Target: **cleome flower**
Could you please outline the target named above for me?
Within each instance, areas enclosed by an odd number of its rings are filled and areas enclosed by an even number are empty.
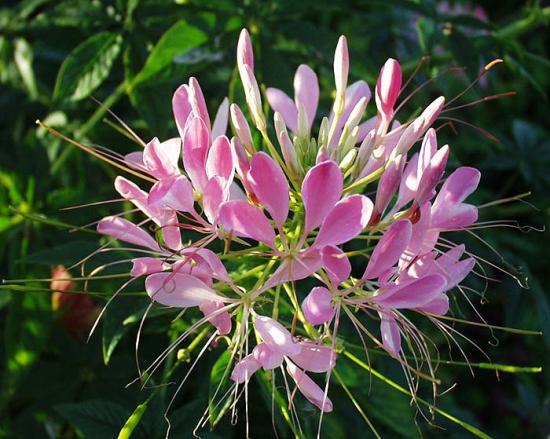
[[[294,99],[279,89],[267,87],[263,96],[255,76],[253,46],[247,30],[241,32],[237,49],[237,62],[252,126],[239,105],[223,100],[212,123],[201,88],[195,77],[176,90],[171,104],[179,136],[164,141],[154,138],[140,149],[121,158],[122,166],[146,181],[146,187],[120,175],[114,182],[115,190],[138,210],[144,219],[135,224],[117,215],[104,218],[96,225],[99,233],[132,245],[137,256],[130,260],[130,281],[143,278],[146,292],[154,304],[179,309],[198,308],[201,316],[145,370],[140,372],[140,378],[154,373],[171,350],[175,349],[204,326],[211,333],[196,360],[216,341],[225,345],[231,359],[225,377],[231,388],[222,391],[223,381],[213,395],[221,397],[218,404],[234,411],[252,376],[268,373],[275,393],[275,375],[283,375],[290,411],[296,413],[294,388],[323,413],[334,409],[328,394],[330,378],[349,336],[339,334],[344,319],[351,323],[363,345],[382,349],[402,366],[413,394],[416,389],[420,359],[409,365],[407,352],[430,361],[430,343],[413,321],[426,318],[447,335],[451,332],[437,319],[449,312],[450,299],[477,263],[464,247],[449,240],[446,234],[472,227],[478,219],[477,207],[464,201],[479,186],[480,171],[463,166],[445,176],[450,146],[439,146],[434,124],[445,107],[445,97],[438,97],[413,118],[402,117],[404,83],[399,62],[391,58],[382,66],[374,91],[375,114],[365,117],[372,94],[368,84],[361,80],[348,85],[349,60],[347,39],[341,36],[334,56],[335,98],[329,115],[317,115],[320,92],[316,73],[307,65],[299,65],[294,78]],[[273,111],[273,125],[263,108],[263,98]],[[372,319],[378,322],[378,333],[369,329]],[[230,119],[234,136],[226,133]],[[296,288],[303,280],[310,288]],[[324,373],[324,384],[317,378]]]

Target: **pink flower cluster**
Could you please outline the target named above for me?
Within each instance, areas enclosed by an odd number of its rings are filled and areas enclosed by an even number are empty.
[[[286,370],[303,396],[323,411],[332,411],[332,404],[325,391],[308,373],[328,373],[335,367],[337,354],[336,339],[340,317],[347,316],[358,331],[399,361],[404,360],[401,338],[419,339],[404,310],[432,316],[449,312],[449,292],[461,283],[475,266],[462,245],[453,245],[440,234],[466,228],[477,221],[477,207],[464,202],[479,184],[480,174],[475,168],[461,167],[444,178],[450,146],[439,147],[433,126],[445,104],[443,96],[432,101],[416,118],[400,124],[396,119],[403,84],[400,63],[390,58],[382,67],[375,89],[376,114],[364,121],[372,91],[364,80],[348,84],[349,59],[346,38],[341,36],[335,52],[334,67],[336,97],[330,115],[321,118],[319,130],[314,130],[319,99],[319,85],[315,72],[305,64],[298,67],[294,79],[294,100],[280,89],[268,88],[265,95],[274,114],[275,144],[270,139],[270,125],[262,108],[262,96],[255,76],[253,48],[247,30],[242,31],[238,45],[237,61],[250,117],[258,131],[253,133],[241,108],[224,100],[212,124],[198,80],[193,78],[176,90],[172,103],[179,136],[162,142],[155,138],[141,151],[126,155],[125,165],[156,182],[145,190],[122,176],[115,180],[116,191],[144,214],[144,220],[137,225],[117,215],[99,221],[98,232],[136,246],[141,255],[132,261],[131,277],[145,276],[145,289],[152,300],[164,306],[179,308],[197,307],[219,335],[228,336],[233,368],[230,376],[236,386],[246,382],[261,368]],[[294,287],[297,281],[312,277],[318,285],[302,298]],[[362,320],[379,316],[380,337],[366,330]],[[239,260],[245,269],[229,273],[224,262]],[[256,266],[260,257],[266,261],[261,271],[245,265],[248,257]],[[256,275],[258,280],[252,288],[238,281]],[[214,241],[223,241],[225,254],[212,251]],[[279,299],[280,291],[289,293],[285,307]],[[226,137],[229,118],[236,136]],[[143,226],[152,223],[157,232],[154,237]],[[420,142],[418,153],[409,153]],[[198,234],[201,238],[185,242]]]

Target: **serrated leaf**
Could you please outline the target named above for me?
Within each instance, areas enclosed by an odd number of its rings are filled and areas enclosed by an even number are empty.
[[[110,70],[120,51],[122,39],[118,34],[111,32],[102,32],[91,37],[76,47],[68,56],[63,63],[59,71],[54,90],[54,95],[53,97],[55,101],[77,101],[87,97],[108,77]]]

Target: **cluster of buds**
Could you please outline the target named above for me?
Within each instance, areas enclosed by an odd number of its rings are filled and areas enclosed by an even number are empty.
[[[407,362],[402,340],[422,354],[428,351],[426,340],[404,312],[409,310],[433,320],[449,311],[449,292],[460,284],[474,267],[475,260],[467,255],[464,245],[455,245],[440,234],[467,228],[477,221],[477,207],[463,202],[479,185],[480,171],[464,166],[443,177],[449,154],[448,144],[439,148],[434,125],[446,103],[442,96],[434,100],[416,117],[400,124],[396,119],[403,84],[400,63],[390,58],[382,67],[375,89],[376,114],[364,120],[372,92],[363,80],[348,85],[349,58],[346,37],[341,37],[335,51],[334,68],[336,95],[331,113],[322,118],[316,137],[312,128],[318,118],[319,84],[315,72],[305,64],[298,67],[294,79],[294,100],[280,89],[268,88],[262,95],[254,73],[254,55],[249,33],[243,30],[237,47],[237,62],[250,117],[257,131],[254,135],[241,107],[224,99],[212,124],[201,88],[194,77],[175,91],[172,103],[179,136],[162,142],[155,138],[140,151],[126,155],[121,161],[137,176],[153,184],[146,189],[119,175],[115,181],[115,190],[144,214],[144,220],[136,225],[119,215],[103,218],[96,229],[102,234],[133,245],[140,256],[132,260],[131,278],[145,277],[145,288],[152,301],[164,306],[178,308],[199,307],[201,317],[178,340],[179,344],[203,325],[212,325],[213,339],[223,336],[231,357],[230,377],[236,390],[261,369],[289,375],[302,395],[325,413],[334,408],[327,391],[312,378],[320,372],[329,376],[336,363],[338,350],[337,337],[341,320],[348,318],[364,343],[380,348],[402,364]],[[271,126],[262,106],[262,98],[266,98],[273,112],[276,142],[272,142]],[[303,295],[295,284],[306,279],[317,284]],[[366,319],[379,319],[379,334],[366,329]],[[225,135],[230,120],[235,137]],[[153,222],[155,234],[143,227]],[[418,142],[418,152],[410,153]]]

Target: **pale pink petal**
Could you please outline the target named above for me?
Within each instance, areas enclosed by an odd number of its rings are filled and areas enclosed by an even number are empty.
[[[216,224],[218,219],[219,209],[222,203],[228,200],[228,190],[223,179],[220,177],[213,177],[208,182],[204,190],[203,197],[203,209],[207,218],[211,224]]]
[[[319,387],[306,373],[291,362],[287,360],[287,370],[289,374],[293,379],[296,385],[305,398],[324,412],[328,413],[333,410],[333,405],[330,399],[325,395],[324,390]]]
[[[231,380],[238,384],[241,384],[248,381],[255,372],[261,367],[260,363],[256,360],[252,354],[249,354],[236,364],[231,374]]]
[[[425,134],[419,154],[419,158],[417,168],[417,173],[420,177],[424,171],[428,166],[432,158],[437,151],[437,138],[435,129],[431,128]]]
[[[349,68],[349,57],[348,46],[346,37],[342,35],[339,39],[337,46],[335,50],[334,61],[334,71],[336,90],[337,94],[339,93],[343,93],[346,88],[347,84]]]
[[[363,277],[365,279],[374,279],[380,276],[382,273],[395,265],[408,245],[412,235],[412,225],[410,221],[406,220],[399,220],[389,227],[380,240],[373,251]]]
[[[386,308],[393,308],[397,309],[402,308],[418,308],[428,303],[442,293],[446,285],[446,281],[444,277],[438,274],[432,274],[423,278],[395,286],[384,291],[379,295],[372,297],[370,300],[381,305]]]
[[[446,166],[449,153],[449,146],[445,145],[435,153],[428,165],[424,171],[418,185],[418,189],[415,198],[416,204],[421,205],[430,200],[435,194],[434,190],[444,172]]]
[[[395,319],[391,313],[387,312],[380,312],[381,321],[380,326],[381,336],[383,345],[387,352],[394,358],[398,358],[401,347],[401,339],[399,327]]]
[[[434,203],[433,210],[444,209],[449,205],[459,203],[465,200],[477,187],[480,181],[481,173],[477,169],[470,167],[460,167],[453,172],[445,181]]]
[[[161,143],[155,138],[145,146],[143,153],[143,161],[148,173],[159,179],[167,178],[181,174],[177,164],[181,147],[181,140],[177,137]]]
[[[129,275],[136,277],[156,273],[164,271],[170,268],[170,265],[162,259],[158,258],[148,257],[142,257],[138,258],[132,259],[132,268]]]
[[[238,138],[233,137],[231,140],[231,145],[235,159],[235,163],[236,171],[246,192],[250,195],[252,195],[253,191],[248,181],[248,174],[250,170],[250,161],[241,143]]]
[[[156,273],[147,277],[145,283],[145,288],[150,298],[155,301],[163,305],[174,307],[189,307],[198,306],[210,302],[222,302],[226,300],[203,282],[194,276],[177,272],[179,273]]]
[[[248,65],[253,71],[254,67],[254,58],[253,49],[249,33],[246,29],[242,29],[239,38],[237,48],[237,63],[239,68],[243,65]]]
[[[305,211],[305,228],[304,233],[306,234],[320,225],[339,199],[342,193],[343,187],[343,179],[341,171],[333,161],[325,161],[311,168],[307,173],[302,184],[302,194]]]
[[[203,121],[210,132],[210,120],[204,96],[201,88],[196,78],[192,77],[189,80],[189,98],[192,108],[194,115],[200,117]]]
[[[139,188],[136,184],[122,176],[117,176],[114,185],[116,190],[122,197],[131,202],[147,216],[155,220],[156,222],[158,213],[154,207],[149,205],[147,193]]]
[[[364,98],[367,104],[371,97],[371,92],[368,84],[364,81],[360,80],[350,85],[346,90],[344,107],[341,115],[336,124],[335,131],[338,135],[334,135],[330,145],[332,147],[336,147],[340,140],[340,135],[345,124],[352,112],[359,102],[360,100]],[[335,116],[332,111],[329,124],[332,123]]]
[[[298,366],[306,371],[318,373],[327,372],[332,369],[333,369],[336,363],[336,354],[331,347],[317,344],[307,341],[303,341],[299,343],[301,346],[301,351],[297,354],[291,357],[292,361]]]
[[[231,118],[232,124],[237,136],[244,146],[247,151],[251,154],[254,152],[254,147],[249,125],[245,117],[240,108],[235,104],[231,104],[230,109]]]
[[[259,152],[254,155],[251,162],[248,181],[254,193],[261,204],[266,208],[277,225],[281,228],[287,218],[289,209],[289,185],[284,173],[278,164],[269,156],[263,152]]]
[[[298,112],[295,104],[289,96],[281,90],[276,88],[268,88],[266,91],[266,96],[271,107],[274,112],[279,112],[284,119],[285,123],[290,129],[291,131],[296,132],[297,130]]]
[[[218,302],[207,302],[199,305],[200,309],[206,317],[210,316],[209,320],[217,329],[220,335],[226,335],[230,333],[232,326],[232,322],[228,310],[220,311],[224,306],[223,302],[216,301]]]
[[[213,177],[221,177],[226,183],[228,185],[232,182],[234,173],[235,166],[232,149],[228,138],[224,135],[223,135],[216,138],[213,142],[208,152],[206,163],[206,174],[209,179]]]
[[[344,198],[338,202],[326,217],[320,229],[314,245],[319,247],[323,247],[330,244],[337,245],[345,243],[359,235],[369,222],[373,209],[373,203],[365,196],[357,194]]]
[[[426,202],[420,208],[418,212],[419,216],[418,221],[413,225],[411,238],[408,245],[401,258],[399,266],[403,267],[407,265],[413,260],[415,256],[424,254],[430,252],[433,248],[437,240],[438,236],[431,233],[431,221],[430,214],[431,206],[430,202]]]
[[[474,258],[467,258],[440,272],[447,278],[447,283],[446,290],[450,290],[463,281],[472,270],[475,265],[475,261]]]
[[[319,98],[319,86],[317,76],[313,70],[308,66],[303,64],[298,67],[294,79],[295,100],[297,109],[301,104],[306,112],[308,123],[308,128],[311,128],[316,115]]]
[[[418,171],[417,173],[419,156],[417,152],[411,158],[404,169],[401,179],[399,188],[398,197],[396,205],[400,207],[404,206],[414,199],[418,186]]]
[[[181,138],[184,138],[184,133],[188,118],[192,110],[191,104],[189,98],[189,88],[187,84],[179,86],[175,92],[172,99],[172,107],[175,120]]]
[[[134,169],[141,170],[141,171],[145,170],[145,167],[143,161],[143,151],[136,151],[127,154],[124,156],[124,160],[127,165]]]
[[[280,367],[284,359],[284,355],[269,348],[265,342],[259,344],[255,346],[252,353],[254,357],[264,370],[269,370]]]
[[[232,232],[237,236],[249,238],[265,243],[271,247],[275,247],[275,233],[272,226],[269,221],[261,211],[256,207],[242,200],[231,200],[222,204],[219,211],[219,222],[228,232]]]
[[[150,206],[159,209],[171,209],[183,212],[189,212],[193,211],[194,202],[192,186],[185,176],[177,176],[160,180],[154,184],[149,193],[147,201]]]
[[[182,151],[184,167],[190,179],[197,190],[202,190],[207,182],[207,177],[205,169],[206,160],[209,147],[209,132],[207,127],[201,118],[193,117],[188,123],[184,133]]]
[[[301,346],[293,340],[292,336],[288,330],[275,320],[266,316],[256,315],[254,318],[254,328],[263,341],[271,350],[280,354],[289,356],[294,355],[300,352]]]
[[[226,134],[228,124],[229,116],[229,101],[227,97],[225,97],[219,107],[216,114],[212,127],[212,138],[216,138]]]
[[[112,237],[129,243],[159,251],[160,249],[156,241],[149,234],[139,227],[127,220],[118,217],[110,216],[111,217],[106,217],[99,221],[97,228],[98,233]]]
[[[307,321],[313,325],[319,325],[330,321],[335,316],[335,309],[332,303],[332,295],[328,289],[324,287],[314,287],[301,304],[302,310]]]
[[[322,249],[322,253],[323,265],[332,281],[335,285],[339,285],[343,281],[349,278],[351,271],[351,264],[345,253],[339,248],[333,245],[329,245]]]

